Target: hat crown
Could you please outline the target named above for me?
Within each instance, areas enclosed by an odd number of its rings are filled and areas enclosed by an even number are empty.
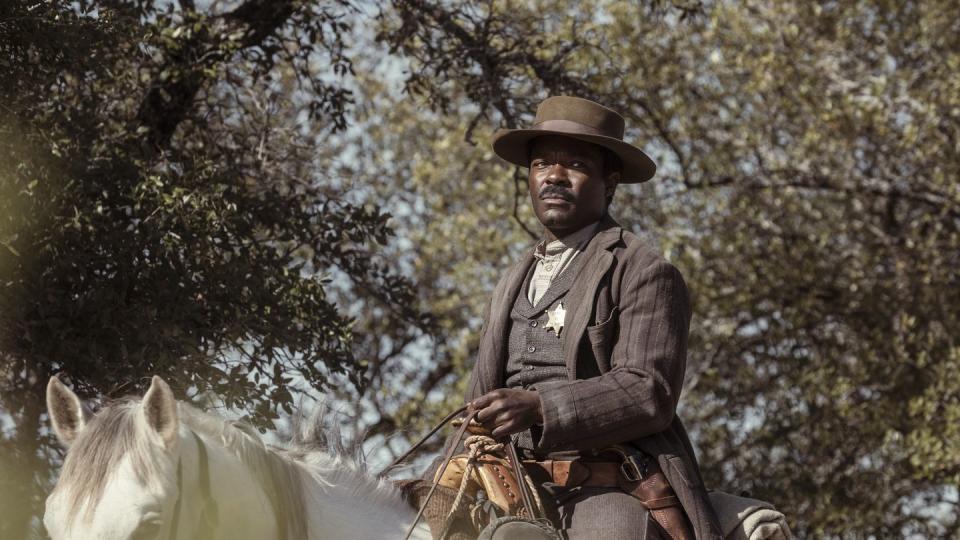
[[[545,100],[538,106],[533,127],[536,129],[560,122],[572,122],[586,128],[594,134],[623,139],[625,124],[624,118],[616,112],[602,105],[586,99],[570,96],[554,96]]]

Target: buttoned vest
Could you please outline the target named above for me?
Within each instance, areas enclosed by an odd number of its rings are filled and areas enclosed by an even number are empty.
[[[554,330],[545,328],[549,320],[549,313],[555,311],[561,303],[567,314],[565,323],[569,323],[576,306],[565,302],[566,295],[572,286],[584,259],[582,252],[552,282],[536,306],[530,304],[527,293],[536,263],[531,266],[511,310],[511,321],[508,338],[508,357],[505,369],[505,386],[509,388],[535,388],[541,382],[567,379],[567,372],[564,360],[562,335],[566,328],[561,329],[559,336]],[[541,437],[538,425],[530,430],[518,434],[516,440],[518,448],[532,450],[536,441]]]

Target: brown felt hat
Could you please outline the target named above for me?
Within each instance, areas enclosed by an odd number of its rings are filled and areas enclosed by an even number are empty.
[[[523,167],[529,167],[529,150],[531,141],[537,137],[547,135],[562,135],[592,143],[608,149],[617,155],[622,161],[621,183],[642,183],[653,177],[656,171],[656,164],[640,149],[623,141],[625,122],[621,115],[610,109],[590,100],[568,96],[555,96],[545,99],[538,107],[533,126],[529,129],[501,129],[494,134],[492,145],[496,155],[513,164]]]

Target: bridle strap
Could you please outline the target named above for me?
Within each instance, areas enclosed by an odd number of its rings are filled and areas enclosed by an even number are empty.
[[[175,540],[179,526],[180,516],[183,496],[182,475],[182,458],[178,459],[177,468],[177,482],[178,496],[174,508],[171,526],[168,536],[169,540]]]
[[[209,458],[206,446],[198,435],[191,431],[198,448],[198,470],[200,494],[203,500],[203,504],[200,516],[200,524],[192,538],[207,540],[212,538],[218,521],[218,506],[212,495],[211,478],[209,464]],[[173,517],[168,540],[176,540],[178,533],[182,503],[184,496],[182,465],[182,457],[178,459],[177,470],[177,479],[178,497],[175,503]]]
[[[207,448],[199,436],[194,432],[192,432],[198,445],[199,462],[200,489],[203,500],[203,505],[201,513],[200,526],[194,538],[208,539],[212,538],[218,521],[218,507],[216,502],[212,495],[211,478]]]

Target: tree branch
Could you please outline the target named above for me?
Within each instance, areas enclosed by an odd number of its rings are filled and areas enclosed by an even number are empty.
[[[152,157],[168,146],[174,132],[192,108],[197,94],[207,80],[206,71],[226,59],[227,52],[220,36],[230,35],[237,31],[241,31],[240,48],[256,46],[283,25],[296,9],[296,3],[292,0],[275,1],[261,0],[249,0],[233,11],[222,17],[229,27],[214,37],[203,31],[191,34],[185,39],[180,48],[169,52],[167,60],[142,101],[137,116],[137,124],[146,131],[141,148],[148,157]]]

